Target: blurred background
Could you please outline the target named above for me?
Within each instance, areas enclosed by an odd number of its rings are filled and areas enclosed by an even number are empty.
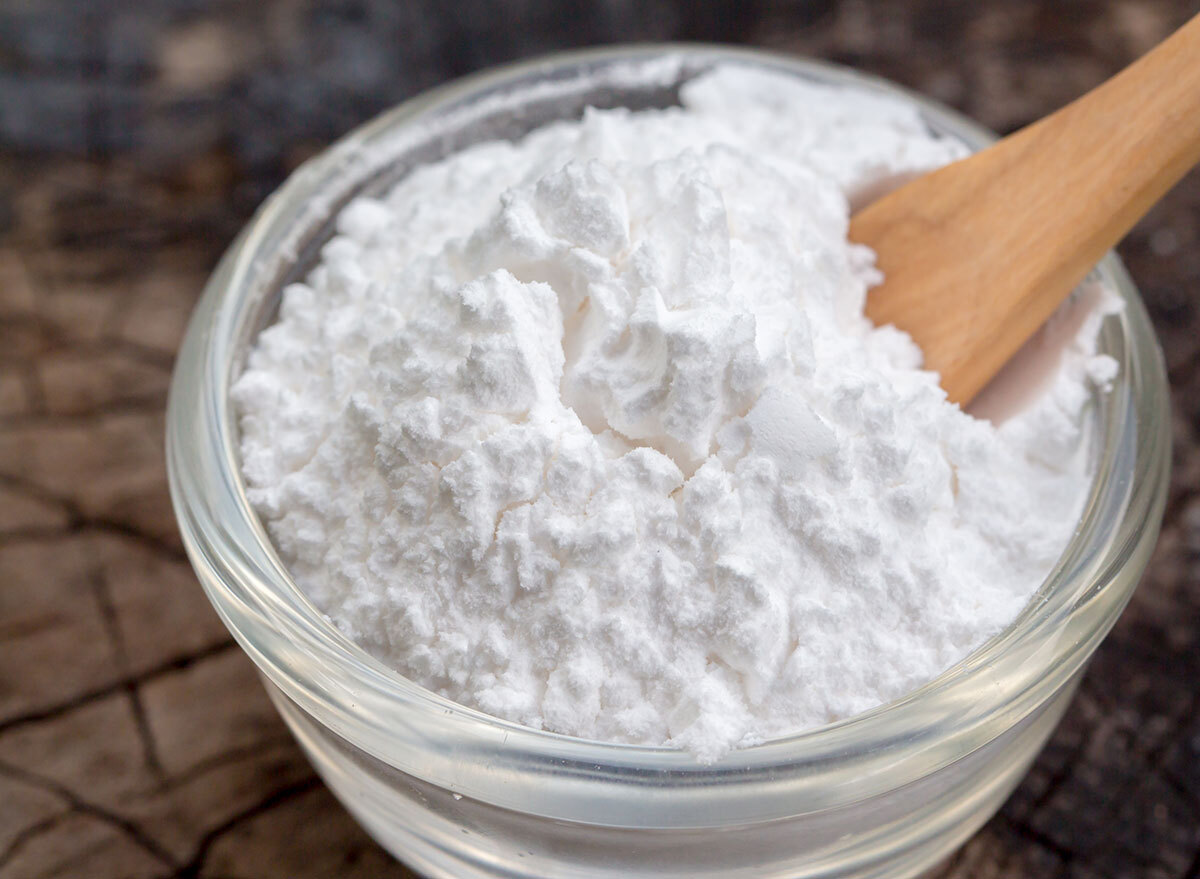
[[[926,2],[922,0],[506,0],[0,0],[0,877],[406,877],[337,806],[294,747],[244,659],[205,602],[182,553],[167,498],[162,451],[163,409],[173,354],[208,271],[256,206],[298,163],[359,122],[428,86],[500,62],[573,46],[648,40],[701,40],[752,44],[858,66],[945,101],[1000,132],[1008,132],[1062,105],[1118,70],[1200,10],[1185,0]],[[1174,387],[1175,480],[1156,557],[1129,610],[1099,652],[1064,723],[1031,774],[997,818],[936,875],[946,878],[1200,878],[1200,454],[1200,177],[1193,173],[1134,231],[1120,248],[1158,326]]]

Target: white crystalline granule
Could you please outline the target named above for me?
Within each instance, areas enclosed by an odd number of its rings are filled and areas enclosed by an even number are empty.
[[[536,728],[602,740],[677,746],[709,761],[736,747],[852,715],[898,697],[948,668],[1012,620],[1044,578],[1071,535],[1088,481],[1083,451],[1094,384],[1111,379],[1113,362],[1091,352],[1104,306],[1090,309],[1043,390],[1000,428],[949,405],[907,335],[873,326],[862,315],[865,292],[878,279],[869,250],[846,242],[848,201],[963,155],[960,145],[930,136],[913,108],[897,101],[729,66],[685,86],[681,109],[595,112],[536,131],[517,143],[487,143],[415,171],[383,199],[352,202],[309,280],[286,290],[278,322],[262,333],[234,390],[249,494],[296,581],[342,631],[413,680],[460,703]]]

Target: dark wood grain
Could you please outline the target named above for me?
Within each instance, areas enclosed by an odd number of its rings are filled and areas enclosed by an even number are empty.
[[[11,0],[0,12],[0,877],[381,877],[410,875],[369,840],[318,781],[275,715],[246,660],[208,608],[182,553],[167,500],[162,442],[166,382],[187,314],[217,257],[256,204],[297,162],[358,120],[436,80],[509,57],[580,42],[677,36],[741,39],[861,66],[949,102],[997,129],[1010,131],[1080,94],[1168,34],[1197,4],[1152,0],[1060,3],[805,2],[790,0],[713,4],[700,13],[683,3],[587,3],[576,21],[564,21],[545,3],[525,2],[502,24],[489,28],[484,3],[447,4],[281,0],[251,4],[189,0],[95,0],[83,6],[63,0]],[[944,879],[1200,877],[1200,399],[1200,178],[1193,174],[1137,228],[1121,249],[1152,311],[1171,368],[1176,469],[1161,543],[1132,604],[1098,654],[1060,730],[1002,813],[936,874]]]

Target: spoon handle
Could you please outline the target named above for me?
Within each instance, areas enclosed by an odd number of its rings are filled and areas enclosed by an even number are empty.
[[[850,238],[872,245],[887,280],[868,297],[867,314],[877,324],[893,323],[910,332],[925,353],[927,367],[939,371],[950,399],[965,404],[990,380],[1102,257],[1200,158],[1200,19],[1199,15],[1148,54],[1083,97],[975,155],[916,180],[863,209],[851,221]]]

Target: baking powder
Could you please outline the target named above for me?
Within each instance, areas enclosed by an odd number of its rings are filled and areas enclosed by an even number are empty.
[[[845,717],[894,699],[938,675],[1013,620],[1069,540],[1088,483],[1085,450],[1094,386],[1110,380],[1116,363],[1092,352],[1105,301],[1087,311],[1033,400],[998,427],[949,405],[907,335],[863,318],[865,290],[878,279],[869,250],[846,242],[849,203],[965,154],[961,145],[930,135],[913,107],[893,99],[727,66],[686,85],[681,108],[647,112],[599,111],[536,131],[517,143],[485,143],[413,172],[382,200],[360,199],[347,207],[311,278],[286,290],[277,323],[262,333],[234,390],[249,494],[298,584],[343,632],[409,678],[462,704],[533,727],[595,739],[686,748],[707,762],[734,748]]]

